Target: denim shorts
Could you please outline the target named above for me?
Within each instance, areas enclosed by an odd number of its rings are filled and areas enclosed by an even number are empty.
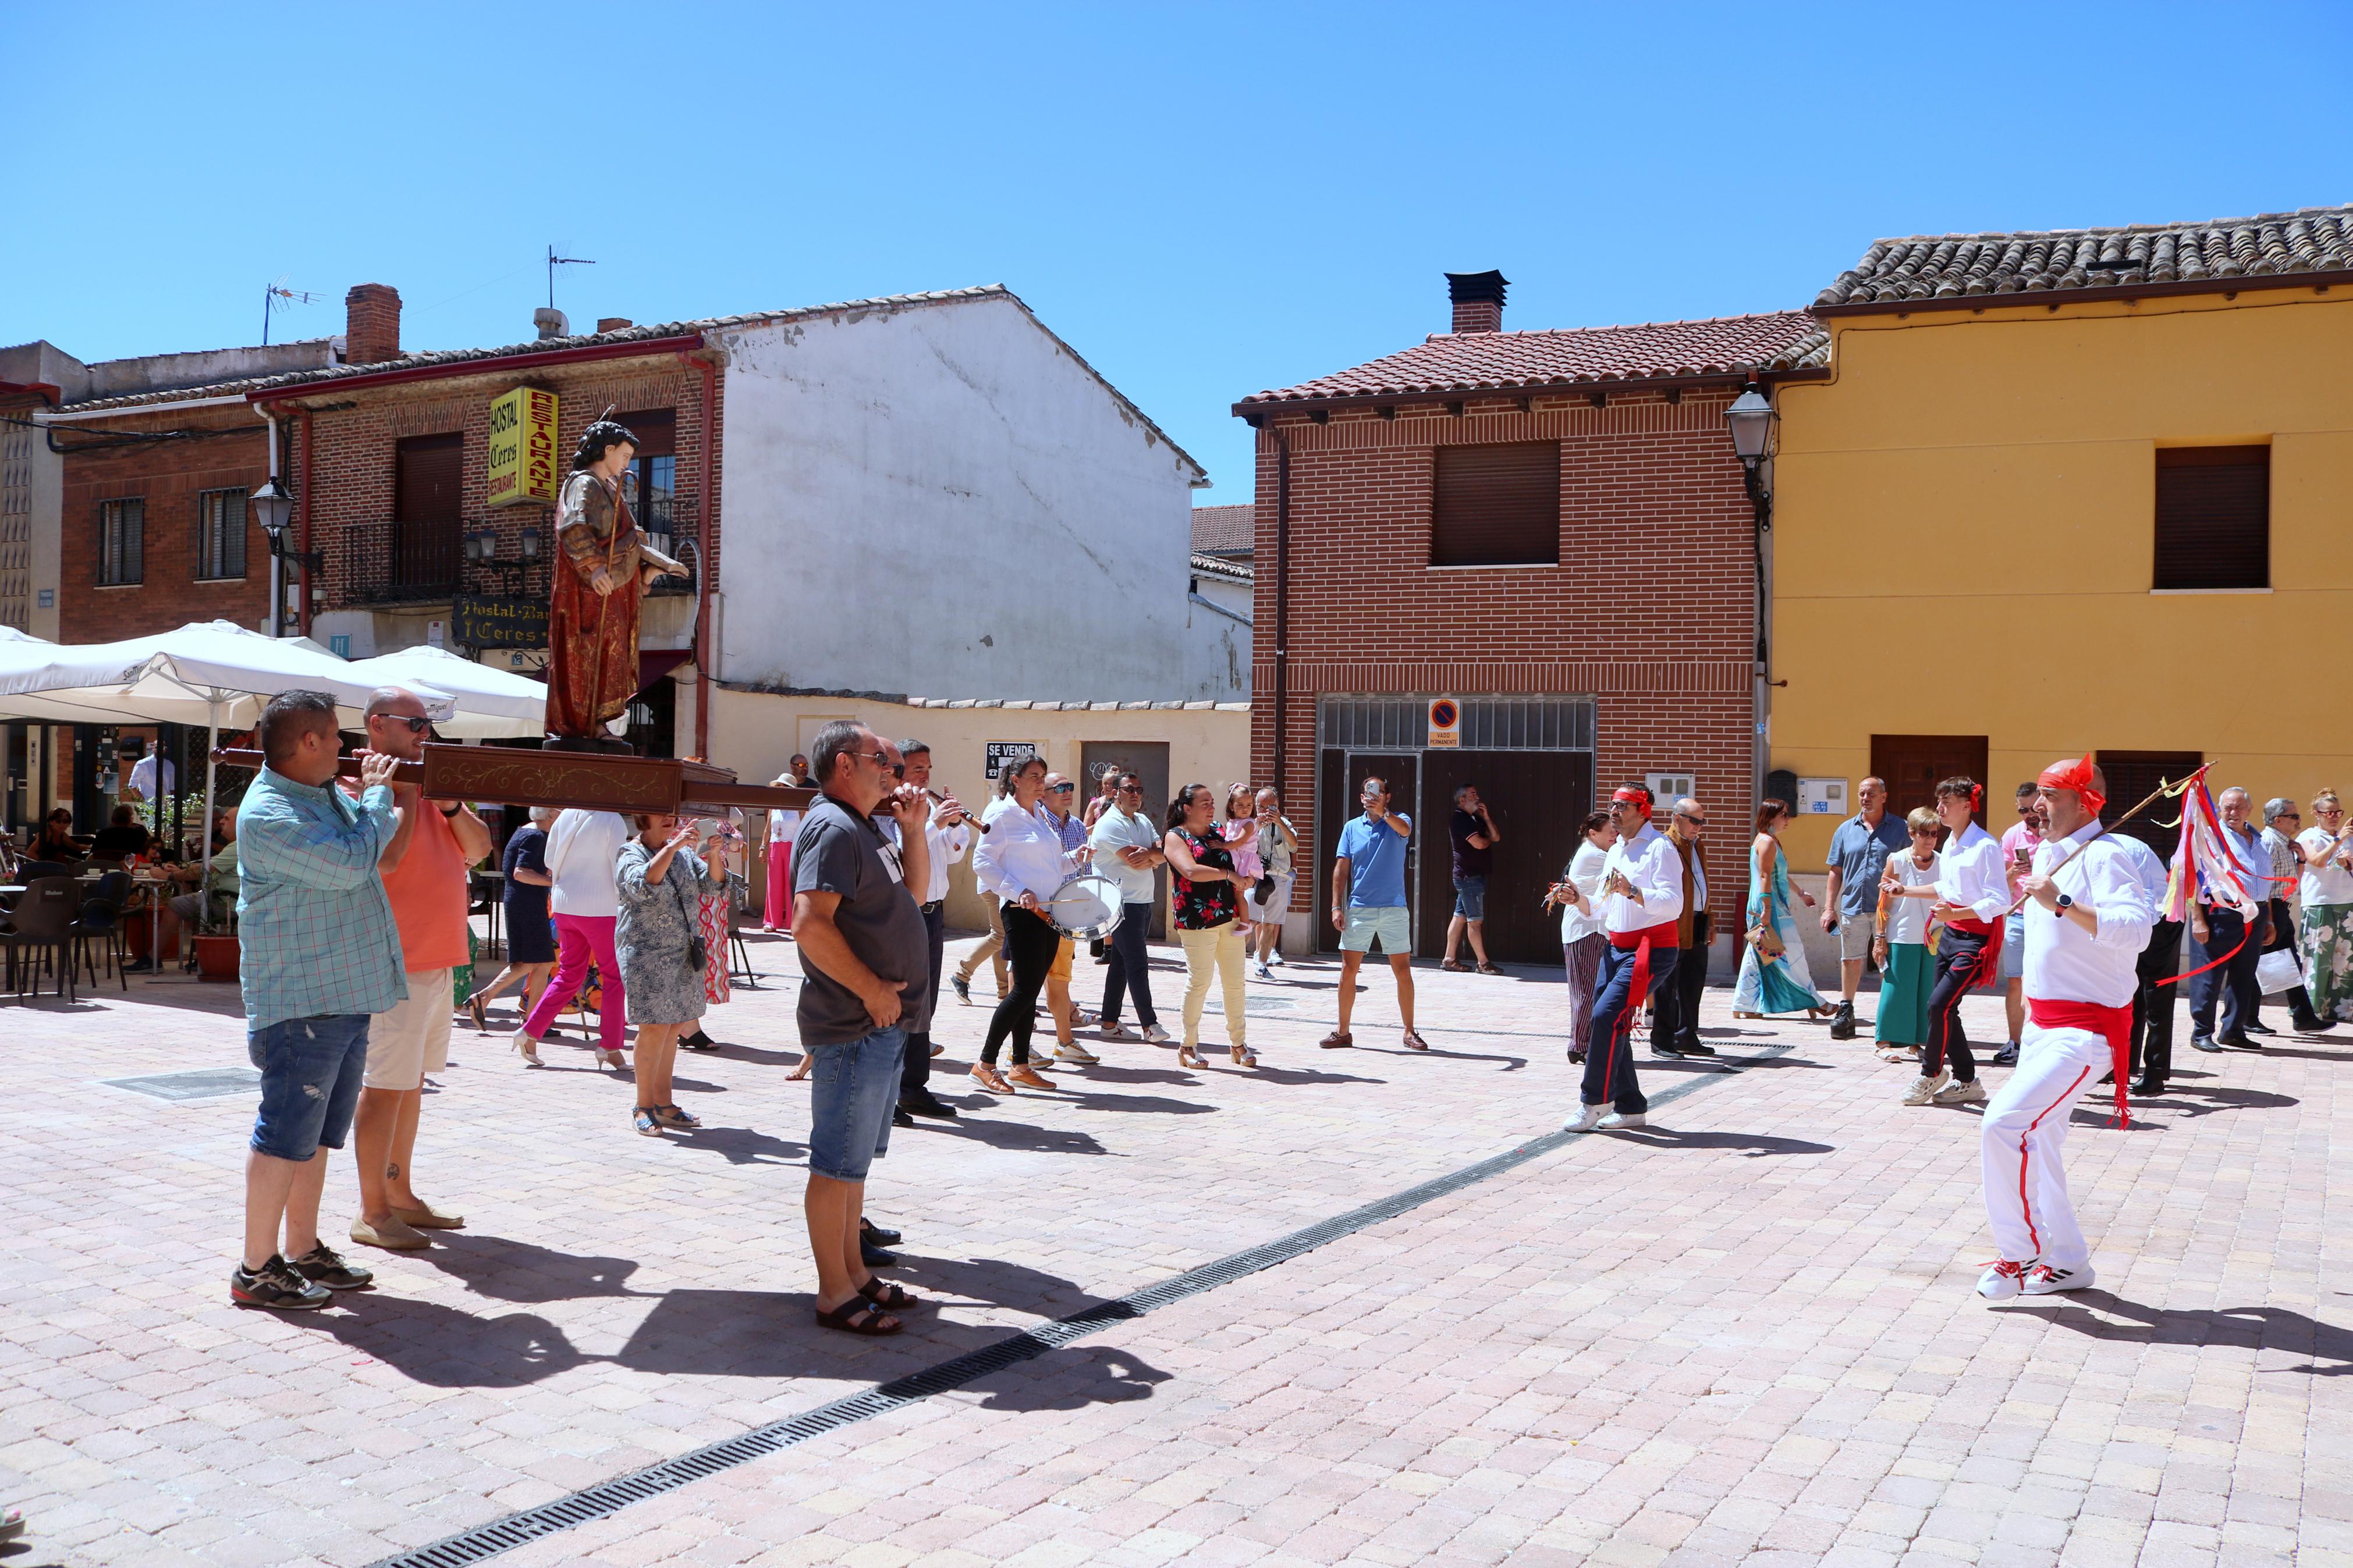
[[[1483,921],[1486,889],[1486,876],[1455,877],[1452,884],[1456,893],[1454,914],[1468,921]]]
[[[289,1019],[248,1034],[248,1057],[262,1074],[260,1106],[249,1144],[255,1152],[293,1163],[308,1162],[320,1147],[342,1148],[355,1111],[365,1069],[370,1015],[361,1014]]]
[[[897,1103],[907,1035],[894,1025],[849,1043],[811,1047],[818,1057],[813,1078],[809,1167],[812,1173],[844,1182],[863,1182],[873,1160],[887,1152],[892,1110]]]
[[[2007,917],[2000,959],[2000,978],[2004,982],[2023,978],[2026,914],[2022,910]]]

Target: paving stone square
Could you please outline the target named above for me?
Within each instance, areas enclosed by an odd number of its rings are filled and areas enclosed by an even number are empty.
[[[788,942],[752,945],[769,978],[711,1016],[722,1052],[681,1057],[679,1096],[707,1130],[659,1142],[631,1132],[627,1079],[595,1067],[575,1026],[530,1070],[501,1038],[464,1025],[424,1113],[418,1189],[468,1220],[422,1255],[366,1254],[377,1288],[282,1317],[228,1305],[252,1102],[235,989],[141,977],[0,1010],[0,1089],[16,1114],[0,1164],[13,1243],[0,1267],[0,1500],[26,1508],[33,1531],[1,1563],[374,1564],[1038,1330],[1039,1352],[484,1559],[501,1563],[1293,1563],[2353,1565],[2353,1253],[2338,1190],[2353,1173],[2353,1034],[2272,1037],[2259,1053],[2180,1054],[2178,1085],[2118,1131],[2087,1100],[2069,1136],[2069,1177],[2099,1271],[2094,1289],[1989,1309],[1971,1290],[1989,1246],[1978,1196],[1975,1112],[1896,1103],[1911,1074],[1811,1021],[1734,1019],[1723,988],[1703,1009],[1716,1062],[1638,1059],[1657,1110],[1646,1132],[1578,1137],[1274,1264],[1147,1311],[1103,1310],[1072,1335],[1041,1328],[1527,1144],[1574,1110],[1556,972],[1417,975],[1427,1056],[1401,1050],[1388,976],[1367,976],[1352,1051],[1315,1048],[1334,1018],[1335,964],[1296,961],[1249,988],[1256,1072],[1226,1064],[1224,1018],[1205,1021],[1206,1071],[1137,1042],[1098,1044],[1102,1066],[1057,1071],[1060,1092],[989,1097],[965,1078],[988,1011],[944,1002],[934,1080],[964,1116],[897,1132],[869,1184],[869,1213],[907,1232],[899,1279],[927,1300],[898,1339],[856,1340],[815,1326],[800,1205],[809,1122],[791,1016],[797,965]],[[333,1157],[322,1228],[336,1241],[356,1209],[348,1152]],[[1182,963],[1159,949],[1153,981],[1173,1027]],[[1999,1000],[1964,1005],[1972,1039],[2001,1037]],[[1078,993],[1092,1001],[1102,972],[1080,958]]]

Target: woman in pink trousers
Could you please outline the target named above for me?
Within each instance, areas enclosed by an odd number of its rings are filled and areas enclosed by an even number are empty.
[[[615,858],[631,834],[627,820],[616,813],[571,809],[562,812],[549,829],[543,858],[552,879],[550,904],[559,943],[558,970],[514,1037],[517,1050],[530,1066],[541,1066],[536,1046],[560,1013],[581,990],[593,960],[600,978],[598,1058],[602,1065],[618,1069],[626,1064],[622,1050],[626,1028],[626,994],[614,942],[618,904]]]

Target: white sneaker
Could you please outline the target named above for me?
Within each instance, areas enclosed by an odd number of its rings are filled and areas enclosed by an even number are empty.
[[[2025,1264],[1998,1259],[1988,1266],[1978,1285],[1977,1291],[1979,1296],[1989,1300],[2010,1300],[2020,1295],[2029,1266]]]
[[[1139,1037],[1145,1043],[1155,1045],[1165,1045],[1171,1042],[1173,1037],[1156,1024],[1144,1027]]]
[[[1581,1105],[1579,1115],[1564,1124],[1564,1131],[1587,1132],[1599,1129],[1609,1113],[1604,1105]]]
[[[1074,1041],[1070,1043],[1058,1045],[1054,1054],[1057,1061],[1082,1066],[1096,1065],[1101,1058]]]
[[[1258,979],[1271,981],[1272,977],[1271,968],[1266,963],[1261,963],[1256,965],[1255,974]]]
[[[1285,964],[1285,960],[1279,951],[1270,953],[1266,961],[1271,965],[1280,966]]]
[[[1988,1095],[1980,1080],[1974,1079],[1965,1082],[1953,1082],[1936,1092],[1934,1097],[1934,1103],[1940,1106],[1985,1105],[1988,1101]]]
[[[1935,1103],[1936,1096],[1951,1083],[1949,1072],[1941,1071],[1932,1079],[1925,1076],[1916,1079],[1905,1095],[1902,1103],[1907,1106],[1926,1106]]]
[[[2079,1270],[2060,1269],[2047,1264],[2037,1263],[2026,1271],[2022,1288],[2023,1293],[2030,1296],[2038,1296],[2091,1288],[2096,1277],[2089,1265]]]
[[[1647,1116],[1642,1113],[1613,1113],[1602,1118],[1598,1124],[1598,1130],[1604,1131],[1641,1130],[1647,1126]]]
[[[1098,1031],[1100,1038],[1109,1041],[1121,1041],[1131,1040],[1136,1037],[1123,1024],[1114,1022],[1102,1026]]]

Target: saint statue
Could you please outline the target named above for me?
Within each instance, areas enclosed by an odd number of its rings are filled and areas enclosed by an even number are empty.
[[[625,749],[612,737],[611,721],[622,717],[638,689],[640,599],[655,581],[665,575],[684,576],[685,567],[648,546],[628,507],[624,481],[638,444],[628,428],[601,418],[584,431],[558,500],[556,531],[559,549],[552,572],[544,748],[583,750]]]

